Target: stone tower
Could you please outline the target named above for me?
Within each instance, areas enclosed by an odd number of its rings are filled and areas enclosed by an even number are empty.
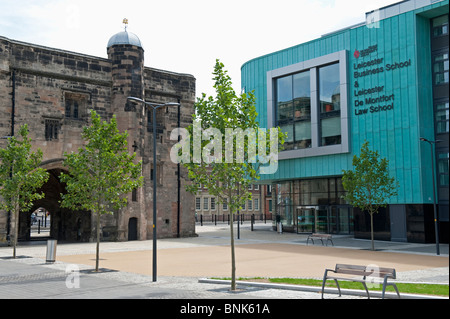
[[[111,97],[111,112],[116,115],[119,132],[128,131],[128,147],[130,153],[136,151],[137,157],[137,161],[142,160],[143,155],[142,153],[144,141],[144,129],[143,125],[144,114],[143,105],[139,105],[127,100],[130,96],[144,99],[144,50],[138,37],[125,29],[125,31],[117,33],[110,38],[107,47],[108,58],[111,62],[111,78],[112,82]],[[122,213],[117,215],[117,223],[119,238],[123,240],[128,228],[129,218],[139,221],[139,226],[136,225],[139,238],[146,238],[147,220],[144,207],[145,207],[144,195],[141,188],[129,198],[129,204],[127,208],[127,214]],[[122,233],[123,238],[120,238]]]

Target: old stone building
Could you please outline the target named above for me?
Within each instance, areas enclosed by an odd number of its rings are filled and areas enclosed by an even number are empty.
[[[0,137],[12,136],[23,123],[28,125],[34,149],[40,148],[44,155],[42,165],[50,174],[49,180],[43,187],[46,197],[36,202],[32,210],[19,216],[19,239],[26,240],[30,238],[30,213],[41,206],[51,213],[51,237],[64,241],[90,241],[95,239],[95,228],[94,217],[90,212],[72,211],[59,207],[60,194],[66,190],[59,180],[60,172],[64,170],[63,162],[64,152],[77,151],[83,144],[81,137],[82,128],[90,121],[89,110],[95,109],[106,121],[116,115],[120,131],[128,131],[129,152],[136,151],[138,159],[143,161],[144,186],[129,195],[129,205],[112,216],[102,216],[102,240],[144,240],[152,238],[153,133],[157,133],[157,237],[192,236],[195,230],[193,198],[185,189],[188,174],[170,160],[170,150],[175,141],[170,140],[170,132],[177,127],[186,127],[191,120],[195,95],[195,79],[192,75],[175,73],[144,66],[144,50],[138,36],[125,30],[111,37],[107,45],[107,59],[17,41],[0,36]],[[157,116],[157,132],[152,132],[152,114],[144,105],[134,104],[127,100],[128,95],[156,103],[179,102],[181,107],[173,106],[159,109]],[[5,243],[13,232],[13,215],[0,210],[0,243]],[[0,138],[0,147],[5,147],[8,140]]]

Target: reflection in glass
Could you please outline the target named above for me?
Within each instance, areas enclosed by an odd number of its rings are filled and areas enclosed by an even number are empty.
[[[280,126],[283,132],[287,133],[289,137],[285,140],[284,149],[286,150],[307,148],[311,148],[311,97],[310,70],[277,79],[276,87],[277,91],[276,103],[277,107],[277,126]]]
[[[277,80],[277,117],[278,121],[288,120],[292,119],[293,115],[292,87],[292,76],[287,76]]]
[[[433,68],[434,76],[434,80],[435,84],[449,83],[449,54],[447,53],[442,53],[434,56]]]
[[[448,34],[448,26],[449,22],[448,19],[448,15],[444,15],[433,19],[432,22],[433,32],[433,36],[436,37]]]
[[[319,85],[320,107],[320,124],[321,146],[341,144],[340,108],[340,79],[339,64],[332,64],[319,69]]]

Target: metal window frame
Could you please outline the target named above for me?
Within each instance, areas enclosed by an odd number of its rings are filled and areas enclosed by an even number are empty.
[[[304,149],[297,149],[279,152],[278,160],[319,156],[345,153],[349,153],[350,139],[350,122],[348,102],[349,102],[348,50],[340,51],[309,60],[273,70],[267,72],[267,123],[268,129],[274,127],[276,118],[275,82],[277,78],[305,71],[310,70],[311,92],[311,111],[312,147]],[[318,101],[318,67],[339,62],[340,73],[341,103],[341,144],[325,146],[320,146],[320,117]]]

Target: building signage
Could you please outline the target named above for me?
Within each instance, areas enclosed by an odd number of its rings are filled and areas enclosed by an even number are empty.
[[[395,95],[389,92],[390,90],[384,86],[377,85],[367,88],[361,88],[358,80],[363,78],[369,76],[401,69],[411,66],[411,59],[404,61],[390,63],[386,63],[385,58],[375,58],[365,61],[359,58],[370,57],[371,53],[378,52],[378,45],[373,45],[363,50],[355,50],[354,56],[357,61],[353,64],[353,73],[355,81],[353,91],[355,111],[356,116],[385,111],[389,111],[394,109]]]

